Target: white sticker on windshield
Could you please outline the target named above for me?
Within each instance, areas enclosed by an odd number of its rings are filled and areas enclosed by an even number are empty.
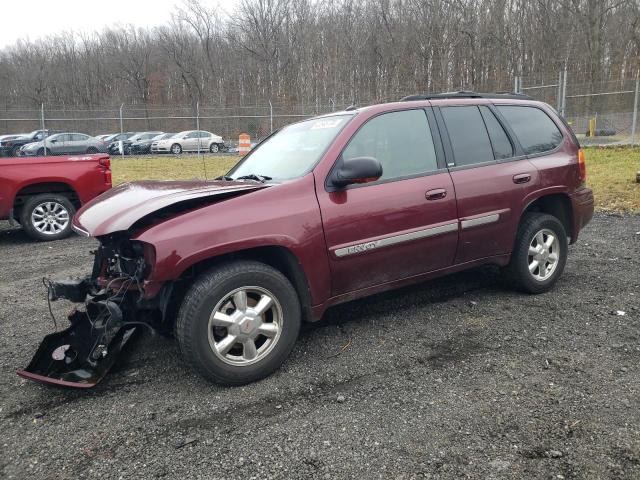
[[[334,128],[341,124],[343,119],[339,118],[335,118],[333,119],[324,119],[316,121],[310,128],[310,130],[323,129],[327,129]]]

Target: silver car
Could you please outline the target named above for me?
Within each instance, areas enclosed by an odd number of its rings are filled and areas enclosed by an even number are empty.
[[[43,141],[35,142],[24,145],[20,151],[20,155],[27,156],[59,155],[62,154],[82,154],[107,153],[107,144],[102,140],[80,133],[58,133],[48,137]]]
[[[151,149],[151,153],[165,153],[170,152],[174,154],[179,154],[183,152],[208,151],[212,153],[218,152],[225,146],[222,137],[206,131],[199,131],[193,130],[191,131],[184,131],[177,134],[170,138],[152,142]]]

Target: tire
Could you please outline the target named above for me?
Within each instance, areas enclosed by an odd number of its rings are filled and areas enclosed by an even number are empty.
[[[11,151],[11,156],[14,157],[18,157],[20,156],[20,152],[21,146],[15,146]]]
[[[210,153],[218,153],[220,149],[218,144],[214,143],[212,143],[209,148]]]
[[[181,154],[182,152],[182,148],[180,144],[176,143],[172,145],[170,149],[171,153],[176,154]]]
[[[178,314],[174,331],[181,353],[190,367],[208,380],[225,385],[242,385],[264,378],[280,367],[290,353],[296,341],[300,329],[301,317],[300,303],[294,288],[284,275],[270,266],[254,261],[236,261],[213,268],[198,277],[185,296]],[[255,324],[244,315],[255,313],[251,306],[257,307],[259,299],[263,299],[270,295],[273,300],[262,317],[258,316]],[[223,327],[211,325],[213,311],[227,314]],[[242,302],[236,303],[235,296],[247,291],[245,306],[242,310]],[[244,342],[253,343],[255,350],[247,349]],[[248,339],[247,335],[257,335],[255,341]],[[222,344],[233,346],[224,351]],[[232,335],[237,335],[235,343],[231,341]],[[270,336],[262,336],[263,328]],[[238,321],[228,322],[235,315]]]
[[[20,217],[20,222],[26,232],[30,237],[40,241],[46,241],[57,240],[68,237],[72,233],[71,222],[76,210],[74,206],[68,198],[62,195],[56,194],[41,194],[29,198],[22,209]],[[48,225],[36,222],[42,217],[46,224],[49,219],[52,221]],[[53,215],[55,217],[48,217],[47,214]]]
[[[519,289],[527,293],[536,294],[547,292],[555,285],[562,273],[566,264],[568,249],[567,235],[563,224],[553,215],[538,213],[527,213],[521,220],[510,262],[504,270],[505,276],[509,281]],[[540,238],[546,246],[540,249]],[[553,235],[555,240],[550,239]]]
[[[37,150],[37,156],[39,156],[40,157],[45,155],[45,149],[43,148],[41,148]]]
[[[98,152],[97,148],[93,147],[89,147],[86,152],[88,154],[97,154]]]

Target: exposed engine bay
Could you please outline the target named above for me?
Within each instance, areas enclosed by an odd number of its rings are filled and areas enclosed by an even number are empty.
[[[86,278],[55,281],[43,280],[47,290],[48,303],[63,299],[84,305],[73,310],[68,317],[71,325],[64,330],[46,336],[28,366],[17,373],[26,378],[46,383],[69,387],[84,388],[92,387],[99,382],[113,365],[122,349],[141,326],[152,328],[158,317],[156,305],[142,299],[144,277],[149,273],[153,252],[152,246],[129,240],[125,234],[102,237],[100,247],[96,251],[92,275]],[[54,323],[58,324],[50,308]]]

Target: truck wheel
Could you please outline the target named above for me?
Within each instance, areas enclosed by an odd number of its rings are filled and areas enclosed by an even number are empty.
[[[182,152],[182,148],[180,144],[175,143],[175,144],[172,145],[170,149],[173,154],[181,154]]]
[[[56,194],[41,194],[28,199],[23,208],[20,217],[20,222],[27,234],[34,239],[44,241],[63,239],[71,234],[71,222],[76,209],[67,197]]]
[[[514,248],[509,265],[505,269],[506,277],[520,289],[528,293],[537,294],[546,292],[552,288],[563,272],[566,262],[568,250],[567,236],[563,225],[557,218],[551,215],[539,213],[528,213],[522,219],[518,231]]]
[[[295,289],[283,274],[268,265],[253,261],[236,261],[212,269],[200,276],[186,294],[178,314],[174,331],[180,350],[190,367],[209,380],[226,385],[240,385],[255,381],[267,376],[280,367],[292,350],[299,332],[301,320],[300,305]]]

